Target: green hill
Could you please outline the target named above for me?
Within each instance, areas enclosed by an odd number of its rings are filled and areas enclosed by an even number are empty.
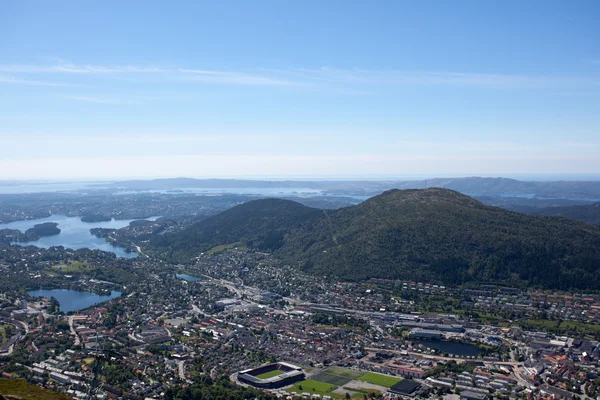
[[[151,244],[162,256],[178,259],[185,259],[221,245],[241,242],[251,247],[264,250],[272,251],[282,247],[285,233],[297,228],[301,223],[314,220],[322,215],[322,211],[308,207],[293,201],[277,199],[262,199],[248,202],[205,219],[180,233],[173,235],[155,237]]]
[[[41,387],[29,384],[26,381],[18,379],[0,379],[0,399],[7,398],[5,399],[42,400],[70,400],[72,397],[41,388]]]
[[[329,211],[316,210],[285,200],[259,200],[241,205],[205,220],[178,234],[157,239],[154,243],[161,254],[179,258],[191,257],[218,244],[242,242],[254,248],[271,251],[283,260],[293,263],[314,274],[336,275],[344,279],[360,280],[372,277],[419,280],[449,284],[460,284],[468,282],[500,282],[514,284],[527,284],[550,288],[564,288],[597,289],[600,285],[600,227],[559,218],[526,215],[488,206],[455,191],[434,188],[418,190],[391,190],[355,206]]]

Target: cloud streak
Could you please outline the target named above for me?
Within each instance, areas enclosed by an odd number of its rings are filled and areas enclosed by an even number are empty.
[[[108,98],[94,97],[88,96],[66,95],[59,96],[64,99],[90,103],[100,104],[117,105],[136,105],[143,104],[145,103],[137,100],[118,99]]]
[[[0,73],[12,74],[11,83],[32,84],[53,86],[62,84],[31,80],[31,76],[47,76],[56,75],[88,77],[118,77],[122,79],[130,79],[134,76],[151,78],[157,81],[171,82],[176,81],[203,84],[259,86],[294,86],[353,87],[394,85],[399,86],[415,85],[432,86],[453,86],[495,89],[556,89],[573,88],[596,89],[600,88],[600,76],[549,76],[493,73],[433,71],[406,71],[394,69],[321,68],[259,69],[235,71],[193,68],[125,65],[119,66],[80,64],[60,62],[52,65],[0,64]],[[3,83],[8,83],[8,78],[4,77]]]
[[[66,75],[95,76],[116,76],[125,77],[133,75],[141,75],[158,77],[166,81],[176,81],[195,82],[207,84],[241,85],[256,86],[273,86],[294,85],[300,83],[254,72],[240,71],[229,71],[177,68],[168,68],[133,66],[129,65],[125,66],[81,65],[67,63],[43,66],[16,64],[0,64],[0,72],[5,73],[25,75],[51,75],[55,74]],[[14,78],[13,82],[18,84],[19,80]],[[25,80],[20,81],[25,84]]]
[[[58,82],[41,81],[37,80],[26,79],[14,77],[15,76],[0,75],[0,84],[22,85],[31,86],[47,86],[51,87],[68,86],[72,86],[71,84]]]

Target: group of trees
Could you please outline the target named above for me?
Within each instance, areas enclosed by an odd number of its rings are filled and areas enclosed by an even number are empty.
[[[226,377],[222,377],[215,381],[206,376],[201,376],[194,379],[194,383],[187,387],[172,387],[166,390],[165,395],[165,400],[242,400],[249,399],[272,400],[276,399],[276,396],[268,394],[258,390],[251,388],[239,386],[232,382]]]

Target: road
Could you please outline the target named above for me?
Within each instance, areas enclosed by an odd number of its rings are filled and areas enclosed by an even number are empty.
[[[178,374],[180,379],[186,381],[185,373],[184,368],[184,361],[182,360],[177,362],[178,368]]]
[[[10,322],[13,323],[21,325],[25,331],[25,335],[27,335],[29,333],[30,329],[28,324],[24,322],[16,320]]]
[[[68,321],[71,333],[75,338],[74,344],[76,345],[80,345],[80,339],[77,334],[77,333],[74,328],[74,318],[73,316],[69,316]]]
[[[146,258],[150,258],[149,256],[142,251],[140,246],[136,245],[133,246],[135,247],[137,252],[142,255],[146,257]]]

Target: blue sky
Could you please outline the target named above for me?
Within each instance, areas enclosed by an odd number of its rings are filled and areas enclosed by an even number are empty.
[[[101,1],[21,1],[0,1],[0,141],[3,151],[0,161],[0,179],[49,178],[117,178],[182,176],[209,177],[299,177],[441,175],[600,174],[600,3],[596,1],[377,1],[235,1],[201,2]]]

